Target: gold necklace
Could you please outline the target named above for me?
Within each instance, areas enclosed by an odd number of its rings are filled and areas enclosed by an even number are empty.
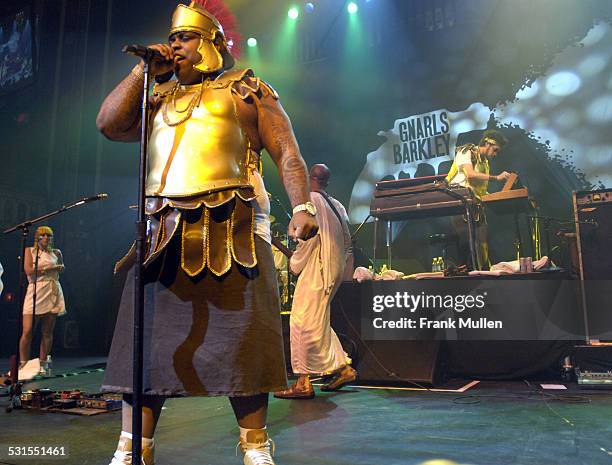
[[[204,87],[204,80],[200,86],[200,90],[192,97],[187,107],[183,110],[178,110],[176,106],[176,94],[179,87],[178,81],[172,92],[172,104],[173,108],[176,113],[187,113],[177,121],[170,121],[168,114],[168,101],[164,101],[162,108],[162,114],[164,123],[171,127],[177,126],[187,121],[191,117],[194,110],[201,103]]]
[[[195,94],[185,108],[181,110],[177,108],[177,101],[179,99],[175,96],[173,96],[172,107],[173,105],[173,111],[179,114],[184,113],[188,110],[191,105],[193,100],[199,96]]]

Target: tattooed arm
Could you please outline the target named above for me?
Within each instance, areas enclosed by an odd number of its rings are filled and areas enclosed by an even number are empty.
[[[144,76],[144,68],[142,62],[133,68],[129,74],[118,84],[103,102],[96,120],[97,127],[105,137],[116,141],[131,142],[140,140],[141,107]],[[151,76],[164,73],[172,69],[172,61],[173,53],[171,48],[166,44],[149,45],[149,47],[158,50],[162,57],[151,61]]]
[[[307,169],[298,147],[289,118],[280,104],[271,94],[265,94],[260,99],[256,99],[257,105],[257,122],[259,138],[277,166],[283,184],[293,207],[306,202],[310,200]],[[318,226],[315,218],[304,211],[294,214],[289,226],[289,232],[291,236],[301,239],[308,239],[316,234]]]
[[[139,141],[140,125],[140,110],[142,99],[142,90],[144,79],[143,69],[141,65],[137,65],[117,86],[105,99],[99,111],[96,121],[97,126],[104,136],[111,140],[127,142]]]

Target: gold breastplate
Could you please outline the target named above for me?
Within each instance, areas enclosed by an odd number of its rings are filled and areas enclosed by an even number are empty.
[[[177,87],[172,94],[164,96],[160,108],[155,116],[149,141],[148,170],[146,189],[146,196],[183,197],[220,191],[250,185],[248,172],[249,156],[249,143],[238,123],[235,104],[232,98],[230,86],[215,88],[198,85]],[[193,108],[192,116],[185,118]]]

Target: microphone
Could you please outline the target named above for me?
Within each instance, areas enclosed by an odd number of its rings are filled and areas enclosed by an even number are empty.
[[[157,58],[166,61],[158,50],[140,45],[136,44],[131,45],[126,45],[122,47],[122,52],[131,54],[138,57],[145,59]],[[171,70],[166,73],[157,75],[154,78],[158,84],[162,84],[169,81],[174,75],[174,71]]]
[[[74,206],[76,206],[95,201],[99,200],[103,200],[109,197],[107,193],[99,193],[101,194],[93,195],[95,196],[86,197],[77,202],[76,202]]]
[[[144,46],[136,44],[126,45],[122,47],[122,53],[128,53],[141,58],[145,58],[149,59],[154,58],[163,59],[162,55],[158,50]]]

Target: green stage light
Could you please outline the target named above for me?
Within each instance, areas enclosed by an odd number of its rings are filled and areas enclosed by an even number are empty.
[[[298,18],[299,16],[299,11],[297,7],[291,7],[288,12],[288,16],[289,18],[294,20]]]
[[[349,2],[347,6],[347,10],[349,14],[353,14],[357,13],[358,9],[358,5],[354,2]]]
[[[250,47],[256,47],[258,42],[256,41],[258,40],[252,37],[247,40],[247,45]]]

